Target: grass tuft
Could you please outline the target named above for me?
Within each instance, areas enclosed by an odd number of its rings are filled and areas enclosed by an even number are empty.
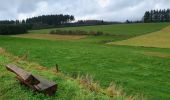
[[[79,76],[75,79],[86,88],[91,91],[98,92],[100,91],[100,87],[99,83],[93,81],[93,80],[92,76],[91,76],[87,74],[86,76],[82,76],[78,75]]]
[[[112,97],[117,96],[125,95],[125,93],[124,93],[122,88],[120,87],[119,87],[113,83],[111,83],[109,87],[105,90],[106,94]]]

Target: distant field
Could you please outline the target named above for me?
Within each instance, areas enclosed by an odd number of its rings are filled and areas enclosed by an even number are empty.
[[[15,55],[19,56],[28,55],[28,60],[30,61],[37,62],[44,66],[48,68],[54,68],[55,65],[58,64],[61,71],[66,74],[71,75],[77,73],[85,75],[89,74],[93,76],[95,80],[99,81],[103,87],[108,87],[111,82],[113,82],[123,87],[127,94],[143,94],[148,96],[149,100],[170,100],[170,73],[170,69],[169,67],[170,63],[170,59],[169,57],[170,53],[170,49],[156,48],[133,47],[129,46],[108,45],[104,44],[111,41],[117,41],[126,39],[131,37],[161,30],[161,29],[166,27],[169,23],[162,23],[160,24],[124,24],[116,25],[94,26],[82,27],[66,28],[63,29],[71,29],[94,30],[108,32],[114,35],[112,36],[89,36],[85,38],[76,40],[58,40],[54,41],[48,40],[32,39],[13,37],[0,36],[0,46]],[[30,34],[37,34],[48,33],[51,29],[44,29],[42,30],[36,30],[30,31]]]
[[[110,34],[115,35],[128,35],[132,36],[139,35],[146,33],[157,31],[169,25],[169,23],[160,23],[154,24],[156,23],[151,23],[149,24],[120,24],[110,25],[106,25],[90,26],[74,27],[61,28],[57,28],[57,29],[64,30],[77,30],[92,31],[99,31]],[[55,30],[56,28],[52,29],[48,29],[36,30],[29,31],[29,33],[48,33],[52,30]]]
[[[125,40],[111,43],[111,44],[122,45],[137,46],[151,47],[164,48],[170,48],[170,26],[167,27],[159,31],[144,35],[133,38],[132,38]]]
[[[76,40],[86,38],[86,36],[84,35],[59,35],[45,34],[22,34],[18,35],[13,35],[12,37],[28,38],[40,39],[53,40]]]

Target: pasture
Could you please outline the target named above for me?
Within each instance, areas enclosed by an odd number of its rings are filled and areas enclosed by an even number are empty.
[[[58,28],[48,29],[36,30],[32,30],[28,32],[32,34],[40,33],[43,34],[49,33],[52,30],[58,29],[63,30],[75,30],[90,31],[100,31],[108,34],[115,35],[127,35],[134,36],[143,34],[153,32],[161,29],[170,24],[168,23],[159,23],[155,24],[153,23],[150,23],[146,24],[121,24],[111,25],[107,25],[91,26],[78,27],[74,27]]]
[[[31,37],[27,38],[4,36],[0,36],[0,47],[5,49],[9,52],[17,56],[21,57],[24,55],[28,56],[27,60],[31,62],[31,61],[36,62],[48,69],[54,68],[55,64],[58,64],[61,71],[67,75],[78,74],[84,75],[88,74],[93,76],[94,80],[99,82],[102,87],[108,87],[110,83],[114,82],[116,84],[123,87],[124,91],[129,95],[133,95],[140,94],[146,95],[149,100],[166,100],[170,99],[170,79],[169,81],[170,73],[169,75],[170,69],[169,67],[170,63],[170,57],[166,55],[170,55],[170,49],[156,48],[135,47],[131,46],[111,45],[105,44],[112,41],[118,41],[145,34],[153,32],[159,31],[169,25],[169,23],[163,23],[155,24],[127,24],[113,25],[95,26],[77,27],[59,28],[66,30],[85,30],[87,31],[96,30],[111,34],[110,36],[88,36],[84,38],[73,40],[75,39],[60,40],[52,41],[49,39],[45,40],[40,38],[38,39],[34,39]],[[40,30],[31,30],[28,35],[31,34],[45,34],[55,29],[44,29]],[[166,56],[159,56],[164,55]]]
[[[122,45],[137,46],[151,47],[162,48],[170,48],[170,28],[169,26],[159,31],[144,35],[136,37],[121,41],[111,43],[111,44]]]

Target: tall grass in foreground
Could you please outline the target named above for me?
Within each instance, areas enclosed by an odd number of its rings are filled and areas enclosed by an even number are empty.
[[[95,82],[92,77],[93,76],[91,76],[87,74],[88,75],[84,76],[78,75],[77,78],[74,79],[79,82],[79,84],[83,86],[85,88],[93,92],[98,92],[106,95],[115,99],[126,100],[147,100],[147,97],[141,94],[139,94],[131,96],[126,95],[126,94],[121,86],[116,85],[114,82],[110,83],[109,87],[105,88],[103,88],[101,87],[99,82]]]

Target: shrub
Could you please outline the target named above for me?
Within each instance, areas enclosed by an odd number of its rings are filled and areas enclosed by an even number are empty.
[[[51,33],[49,34],[55,34],[55,31],[53,30],[49,32]]]
[[[102,35],[105,33],[98,31],[96,34],[97,36]]]
[[[97,36],[104,35],[104,33],[103,32],[99,32],[98,30],[98,32],[92,31],[89,32],[80,30],[54,30],[56,31],[53,30],[49,32],[51,33],[49,34],[53,34],[64,35],[92,35]]]

